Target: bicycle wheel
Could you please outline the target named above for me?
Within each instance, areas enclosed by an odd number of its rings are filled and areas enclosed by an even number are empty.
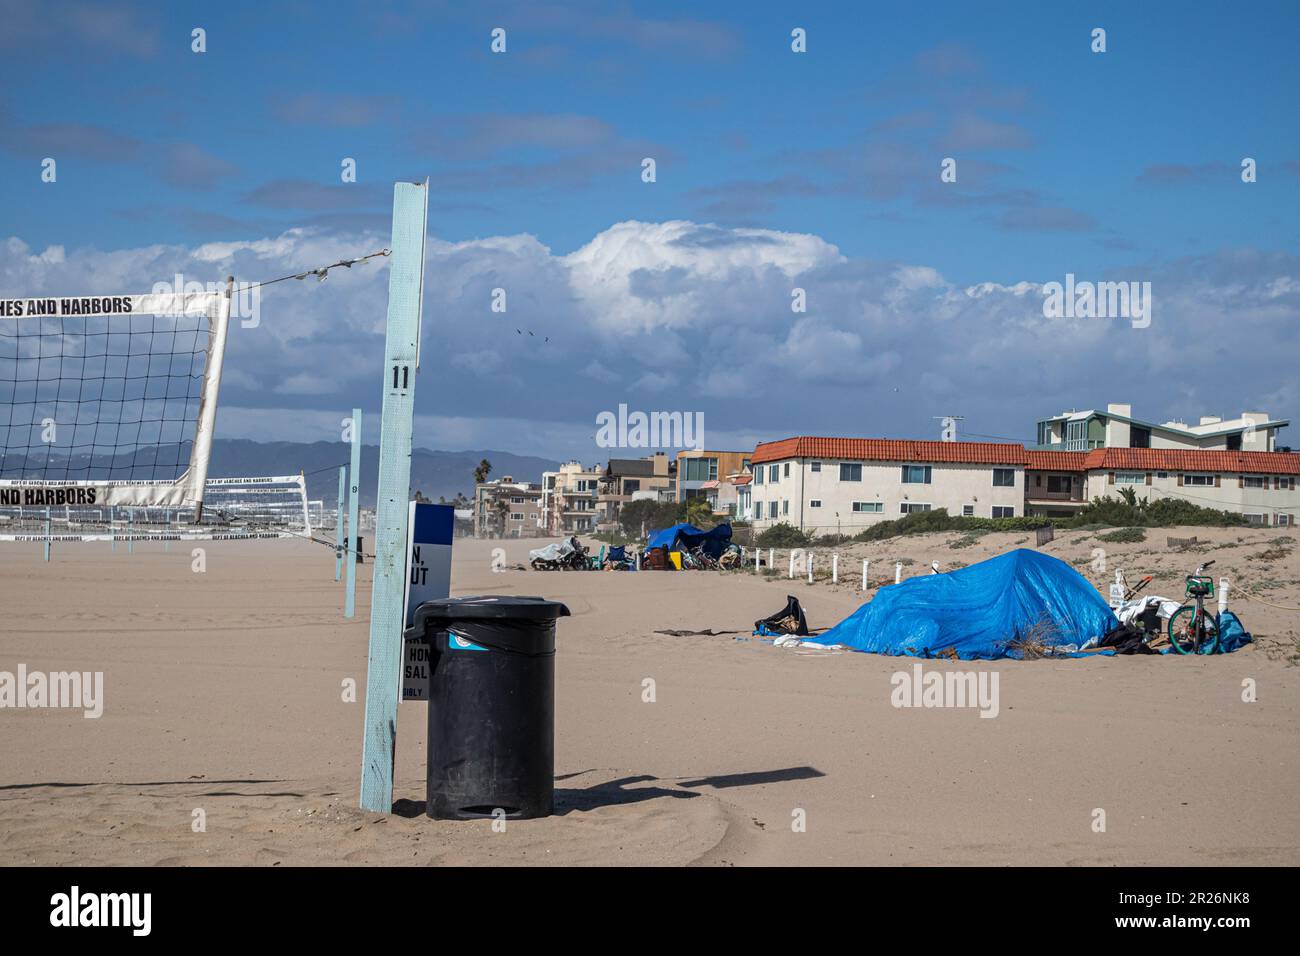
[[[1199,610],[1193,605],[1185,605],[1173,614],[1169,621],[1168,631],[1171,643],[1178,654],[1212,654],[1217,647],[1219,638],[1219,626],[1217,617],[1204,609]]]

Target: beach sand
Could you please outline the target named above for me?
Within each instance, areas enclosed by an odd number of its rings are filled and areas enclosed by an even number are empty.
[[[554,573],[492,570],[494,547],[519,564],[540,541],[456,541],[452,594],[539,594],[566,602],[574,615],[558,622],[555,817],[534,821],[438,823],[422,815],[426,704],[400,705],[394,816],[357,810],[363,703],[343,699],[350,679],[364,695],[371,565],[362,565],[356,619],[346,622],[331,549],[304,542],[215,542],[163,545],[57,544],[47,565],[37,544],[0,544],[0,670],[104,672],[104,715],[86,720],[80,710],[0,709],[0,864],[216,864],[220,865],[479,864],[1300,864],[1297,741],[1300,719],[1299,613],[1234,597],[1231,603],[1258,642],[1235,654],[1205,658],[1142,657],[963,663],[926,661],[926,669],[995,670],[1000,680],[1000,714],[985,720],[973,709],[895,709],[889,677],[913,661],[854,653],[780,648],[748,636],[754,622],[798,595],[814,628],[835,624],[860,604],[861,558],[871,557],[873,580],[892,579],[894,560],[911,559],[906,575],[978,560],[1024,544],[1025,535],[989,534],[956,548],[961,534],[936,534],[841,548],[841,585],[785,580],[785,552],[778,553],[779,576],[699,573]],[[1067,532],[1046,547],[1104,587],[1112,575],[1089,568],[1098,546],[1133,579],[1155,572],[1155,593],[1178,597],[1183,575],[1202,559],[1273,604],[1300,608],[1300,557],[1275,529],[1150,530],[1145,544],[1103,544],[1087,532]],[[1214,542],[1204,553],[1169,551],[1165,534]],[[708,628],[740,635],[672,637],[655,630]],[[206,572],[191,571],[190,547],[206,550]],[[1256,682],[1258,701],[1241,700],[1246,679]],[[819,550],[816,567],[829,573],[829,550]],[[1097,808],[1105,811],[1106,832],[1094,832]],[[654,681],[654,702],[642,700],[645,680]]]

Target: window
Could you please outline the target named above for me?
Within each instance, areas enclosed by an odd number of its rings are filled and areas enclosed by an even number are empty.
[[[788,515],[789,511],[789,500],[782,500],[782,515]]]
[[[967,504],[962,506],[962,517],[973,517],[975,509],[973,504]]]
[[[810,464],[810,471],[813,473],[820,473],[822,463],[819,461],[812,461]]]
[[[778,483],[780,479],[780,465],[774,464],[770,466],[768,475],[769,483]]]
[[[1149,448],[1151,437],[1150,429],[1145,427],[1131,426],[1129,447],[1134,448]]]
[[[862,465],[854,463],[840,463],[840,469],[839,480],[844,481],[856,481],[860,482],[862,479]]]
[[[783,476],[787,478],[790,474],[790,462],[785,462],[783,469]]]
[[[1242,446],[1242,434],[1239,432],[1225,436],[1225,450],[1241,450]]]
[[[809,503],[809,508],[819,508],[823,505],[820,499],[812,499]]]
[[[524,497],[511,497],[509,501],[513,504],[520,504],[524,503]]]
[[[756,485],[762,485],[764,482],[765,469],[761,466],[754,471],[754,479],[753,483]]]
[[[1014,507],[1006,506],[992,506],[992,518],[1008,518],[1016,516]]]
[[[931,478],[932,470],[930,465],[904,465],[902,468],[902,483],[922,483],[927,484],[931,483]]]
[[[1068,476],[1048,476],[1048,482],[1047,489],[1049,494],[1054,493],[1069,493],[1071,489],[1071,478]]]
[[[900,504],[900,512],[904,514],[923,512],[931,511],[931,504],[927,503],[922,503],[904,502]]]
[[[778,503],[775,501],[771,501],[769,504],[769,518],[776,518],[778,513]]]
[[[1278,527],[1288,527],[1292,525],[1291,515],[1285,513],[1278,513],[1276,517]]]
[[[1264,526],[1268,525],[1267,516],[1261,513],[1245,513],[1244,516],[1248,524]]]
[[[1014,487],[1015,483],[1015,469],[1011,468],[993,468],[993,487]]]
[[[1214,486],[1214,476],[1207,474],[1189,474],[1184,476],[1184,485],[1209,487]]]
[[[1145,481],[1145,473],[1133,472],[1118,472],[1116,475],[1116,484],[1143,484]]]
[[[880,502],[872,502],[854,501],[852,504],[852,511],[856,513],[881,513],[884,505]]]
[[[1243,487],[1250,488],[1267,488],[1267,478],[1263,476],[1243,476]]]
[[[1168,479],[1168,472],[1164,471],[1160,471],[1156,473],[1156,477],[1160,479]]]
[[[523,521],[524,517],[523,513],[510,513],[510,521]]]
[[[703,481],[716,480],[718,476],[718,459],[714,457],[698,457],[684,459],[685,472],[684,481]]]

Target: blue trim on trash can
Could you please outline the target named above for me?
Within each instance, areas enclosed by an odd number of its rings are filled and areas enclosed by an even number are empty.
[[[454,650],[487,651],[488,649],[448,630],[448,650]]]

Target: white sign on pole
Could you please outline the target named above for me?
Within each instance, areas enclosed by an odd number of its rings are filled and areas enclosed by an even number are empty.
[[[454,514],[453,506],[412,502],[409,507],[408,557],[405,593],[404,628],[412,627],[415,612],[423,602],[449,598]],[[427,641],[419,639],[404,641],[402,700],[429,700],[431,649]]]

